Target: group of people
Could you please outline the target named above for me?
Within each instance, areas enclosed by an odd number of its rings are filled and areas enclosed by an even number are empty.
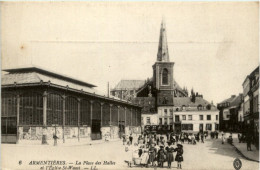
[[[138,164],[138,165],[148,167],[148,165],[154,166],[163,167],[165,161],[166,162],[168,163],[168,168],[172,168],[171,167],[172,162],[177,161],[178,169],[180,168],[181,170],[181,163],[183,160],[183,146],[180,142],[174,141],[173,138],[169,138],[171,137],[165,139],[164,136],[155,134],[155,135],[150,134],[148,135],[140,135],[137,140],[137,141],[133,146],[129,139],[128,143],[127,141],[127,146],[125,147],[125,151],[129,153],[127,160],[128,158],[127,164],[131,167],[133,163]],[[174,160],[174,153],[176,153],[175,158]],[[123,144],[125,144],[124,141],[124,136],[123,139]]]

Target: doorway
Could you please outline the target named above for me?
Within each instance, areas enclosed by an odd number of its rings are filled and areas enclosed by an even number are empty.
[[[101,120],[94,119],[92,120],[91,129],[91,139],[94,140],[98,140],[102,139],[101,130]]]
[[[203,128],[203,124],[200,124],[199,126],[199,130],[202,134],[204,129]]]

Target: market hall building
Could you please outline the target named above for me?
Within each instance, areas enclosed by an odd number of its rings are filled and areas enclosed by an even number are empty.
[[[8,73],[2,76],[2,89],[1,104],[2,108],[1,121],[1,133],[2,143],[40,143],[44,144],[52,142],[54,133],[58,138],[58,143],[98,140],[104,140],[105,138],[114,139],[118,138],[123,134],[140,133],[141,129],[141,107],[130,103],[124,100],[99,94],[95,89],[95,85],[66,76],[36,67],[20,68],[2,70]]]

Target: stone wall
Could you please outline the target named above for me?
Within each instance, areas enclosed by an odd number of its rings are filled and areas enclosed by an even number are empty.
[[[119,138],[119,127],[117,126],[111,126],[110,131],[110,137],[111,139],[115,139]]]
[[[102,140],[107,140],[105,139],[109,140],[111,136],[111,131],[110,127],[102,127],[101,130],[102,136]]]
[[[45,128],[41,127],[32,127],[22,126],[18,128],[19,138],[19,143],[28,143],[41,144],[42,140],[42,135],[46,133],[47,143],[52,145],[53,141],[54,143],[53,136],[55,133],[55,127],[49,127]],[[56,134],[58,138],[58,144],[60,144],[64,142],[66,143],[83,142],[87,142],[91,141],[91,127],[64,127],[64,130],[62,126],[57,126],[56,129]],[[119,127],[117,126],[113,126],[109,127],[101,127],[102,136],[102,140],[118,139],[119,137]],[[129,128],[131,127],[126,127],[125,130],[126,135],[130,135],[132,131],[137,131]],[[64,141],[63,138],[63,134],[64,136]]]

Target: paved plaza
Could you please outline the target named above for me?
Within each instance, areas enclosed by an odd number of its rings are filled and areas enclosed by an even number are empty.
[[[2,159],[2,167],[13,170],[16,169],[46,169],[53,170],[61,168],[62,169],[128,169],[127,164],[123,161],[128,158],[121,141],[112,141],[114,142],[109,142],[90,145],[66,146],[59,146],[55,147],[51,145],[44,146],[42,145],[20,145],[2,144],[2,151],[1,155]],[[242,169],[254,170],[259,169],[259,163],[244,159],[235,149],[232,145],[226,143],[222,146],[220,139],[206,139],[205,144],[197,143],[196,145],[184,144],[184,161],[182,164],[182,169],[233,169],[233,162],[235,158],[239,158],[242,162]],[[55,162],[53,166],[45,165],[41,162],[36,165],[30,165],[38,163],[33,161],[50,161]],[[134,166],[130,169],[155,169],[151,167],[147,168],[142,168]],[[173,161],[172,169],[177,169],[177,163]],[[95,165],[98,160],[102,165]],[[167,169],[167,162],[163,169]],[[81,163],[81,165],[76,165],[76,162]],[[65,165],[62,165],[62,161],[65,161]],[[162,169],[161,167],[156,169]]]

